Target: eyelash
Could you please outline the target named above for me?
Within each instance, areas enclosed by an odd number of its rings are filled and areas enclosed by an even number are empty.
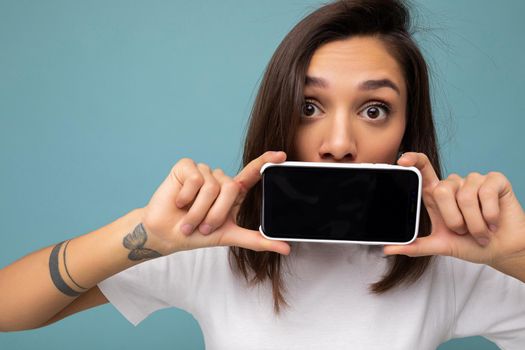
[[[369,101],[369,103],[365,106],[362,108],[360,113],[368,108],[373,107],[377,107],[383,109],[383,112],[387,115],[384,119],[388,118],[391,112],[391,108],[389,104],[383,101],[377,100],[373,100],[375,101]],[[308,97],[306,97],[302,107],[301,112],[304,105],[308,103],[313,105],[317,108],[320,109],[315,102],[317,102],[313,99]],[[373,119],[368,119],[374,121],[376,121]],[[308,118],[312,118],[310,117],[305,117]]]

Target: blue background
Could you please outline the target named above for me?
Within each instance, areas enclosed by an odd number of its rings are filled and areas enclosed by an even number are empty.
[[[151,195],[178,159],[188,157],[224,169],[232,176],[238,171],[246,121],[265,67],[280,41],[301,18],[319,5],[320,1],[77,1],[10,1],[0,0],[0,217],[1,221],[0,268],[41,247],[95,230],[134,208],[146,205]],[[471,172],[501,171],[510,179],[521,203],[525,203],[524,128],[525,41],[524,2],[464,1],[414,0],[417,22],[426,29],[416,35],[431,66],[435,113],[446,176],[453,171],[463,176]],[[70,317],[63,321],[38,330],[0,334],[0,348],[8,349],[54,349],[73,347],[77,349],[203,348],[202,334],[195,320],[187,313],[174,309],[159,311],[135,328],[109,304]],[[480,337],[449,341],[438,349],[497,349],[492,343]]]

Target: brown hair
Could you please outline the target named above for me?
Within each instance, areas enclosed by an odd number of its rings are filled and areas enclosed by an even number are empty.
[[[348,38],[352,36],[375,36],[383,42],[402,68],[407,88],[407,123],[401,146],[404,151],[422,152],[427,155],[439,178],[441,174],[436,135],[432,115],[428,73],[426,63],[410,32],[410,19],[408,10],[403,2],[392,0],[345,0],[326,4],[301,20],[281,42],[270,61],[264,75],[252,110],[244,147],[243,167],[268,150],[284,150],[288,155],[288,160],[296,160],[293,142],[304,101],[303,90],[307,68],[314,51],[320,46],[329,42]],[[274,252],[258,252],[238,247],[230,247],[230,263],[253,285],[269,279],[272,285],[275,312],[279,313],[281,304],[287,305],[284,296],[285,285],[280,271],[286,257]],[[415,283],[431,263],[432,257],[410,257],[402,255],[384,257],[390,261],[389,270],[380,281],[371,284],[370,291],[379,295],[403,283]],[[257,231],[260,221],[261,187],[259,182],[246,196],[237,216],[237,224]],[[431,225],[427,210],[422,206],[418,236],[430,235]]]

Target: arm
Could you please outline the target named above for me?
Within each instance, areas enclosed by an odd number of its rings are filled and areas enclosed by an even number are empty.
[[[237,246],[258,251],[273,251],[287,255],[291,249],[286,243],[264,239],[257,230],[250,230],[237,226],[235,218],[246,191],[260,180],[260,169],[264,163],[285,161],[284,152],[267,152],[250,162],[233,180],[218,169],[212,173],[207,164],[196,165],[191,159],[185,158],[178,162],[154,194],[147,206],[133,211],[102,228],[64,243],[48,247],[30,254],[0,270],[0,331],[26,330],[43,326],[79,311],[101,304],[106,301],[96,285],[103,280],[145,260],[186,250],[215,246]],[[212,232],[191,234],[202,221],[213,228]],[[180,227],[191,228],[187,232]]]
[[[55,245],[41,249],[26,256],[3,268],[0,272],[0,325],[0,331],[10,331],[36,328],[67,316],[63,311],[66,306],[71,305],[69,314],[103,303],[104,299],[96,286],[97,283],[144,260],[130,260],[127,255],[131,252],[123,244],[123,239],[141,222],[143,209],[136,209],[113,222],[93,232],[72,239],[67,247],[66,259],[68,271],[74,281],[85,289],[80,289],[72,282],[64,268],[63,253],[65,244],[61,245],[58,257],[58,265],[59,273],[65,283],[72,289],[79,292],[86,292],[79,297],[67,295],[60,291],[51,279],[50,262],[51,253]]]
[[[58,321],[71,315],[97,306],[105,304],[109,302],[108,300],[97,286],[90,289],[85,293],[78,297],[69,304],[50,319],[43,324],[36,328],[44,327]]]
[[[519,280],[525,284],[525,256],[519,256],[517,257],[510,258],[503,262],[490,265],[490,266],[499,271],[505,274],[513,277]]]

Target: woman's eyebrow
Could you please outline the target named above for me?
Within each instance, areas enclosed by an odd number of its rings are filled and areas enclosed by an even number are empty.
[[[305,87],[308,86],[318,87],[323,88],[328,88],[329,84],[328,83],[325,79],[317,77],[310,76],[306,76],[305,83]]]
[[[358,85],[359,89],[364,90],[372,90],[387,87],[392,89],[397,92],[398,95],[400,95],[400,89],[392,80],[388,79],[380,79],[378,80],[367,80],[362,82]],[[310,76],[306,76],[305,81],[305,87],[308,86],[323,88],[329,88],[329,83],[325,79],[318,77]]]
[[[400,91],[398,87],[394,82],[389,79],[382,79],[378,80],[368,80],[363,82],[359,84],[359,88],[363,90],[370,90],[377,89],[385,87],[388,87],[392,89],[397,92],[398,95],[400,95]]]

